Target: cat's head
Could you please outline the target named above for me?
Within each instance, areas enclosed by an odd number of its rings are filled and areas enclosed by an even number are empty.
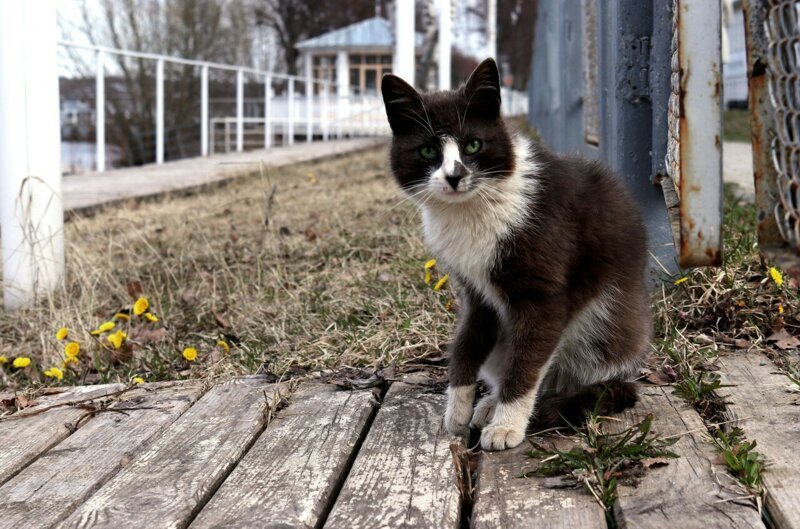
[[[420,93],[400,78],[391,74],[383,76],[381,88],[388,118],[393,134],[391,153],[392,170],[401,187],[409,194],[443,202],[462,202],[481,196],[481,187],[490,186],[510,175],[514,169],[514,147],[500,114],[501,95],[498,69],[494,59],[485,59],[475,70],[465,84],[456,90],[427,93]]]

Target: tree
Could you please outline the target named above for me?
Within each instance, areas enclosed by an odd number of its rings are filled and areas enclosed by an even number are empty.
[[[85,0],[81,4],[82,22],[77,29],[92,43],[114,48],[234,64],[250,64],[252,42],[247,10],[241,0],[106,0],[90,4]],[[126,164],[135,165],[153,160],[155,135],[155,61],[111,55],[107,59],[106,106],[108,142],[122,147]],[[170,66],[165,69],[165,129],[173,140],[165,143],[178,147],[177,151],[167,151],[166,158],[177,158],[187,154],[181,136],[191,130],[189,136],[199,141],[199,80],[195,66]],[[94,65],[79,54],[73,53],[78,75],[94,77]],[[62,33],[69,30],[62,23]]]

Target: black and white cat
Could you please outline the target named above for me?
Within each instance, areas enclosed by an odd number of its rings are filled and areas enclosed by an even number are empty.
[[[478,66],[465,85],[457,90],[421,94],[394,74],[383,76],[382,92],[392,133],[391,164],[396,181],[421,207],[426,244],[460,285],[461,308],[455,340],[450,347],[449,384],[445,425],[452,434],[467,434],[470,426],[481,428],[481,444],[484,449],[502,450],[521,444],[530,418],[549,424],[564,418],[579,420],[583,409],[598,405],[603,412],[619,411],[636,403],[635,386],[628,381],[639,372],[651,337],[651,314],[645,279],[646,253],[645,231],[637,207],[622,183],[602,164],[575,156],[559,157],[519,135],[510,134],[501,116],[499,75],[495,62],[489,58]],[[479,377],[491,390],[472,408]]]

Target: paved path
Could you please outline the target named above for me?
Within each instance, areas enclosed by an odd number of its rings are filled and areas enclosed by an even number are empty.
[[[263,164],[267,167],[276,167],[348,153],[386,143],[387,139],[382,137],[371,137],[323,142],[303,143],[270,149],[194,158],[165,163],[161,165],[152,164],[103,172],[65,177],[63,181],[64,207],[65,211],[80,211],[130,198],[152,196],[168,192],[191,188],[228,179],[255,171]]]
[[[737,185],[739,195],[750,201],[754,200],[753,162],[752,155],[752,148],[750,143],[738,142],[725,142],[723,145],[723,180],[727,183],[733,183]]]

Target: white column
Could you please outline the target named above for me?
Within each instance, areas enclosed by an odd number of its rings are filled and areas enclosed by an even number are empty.
[[[164,75],[164,61],[162,57],[157,60],[156,77],[156,163],[160,164],[164,162]]]
[[[96,169],[98,172],[106,170],[105,149],[105,85],[104,80],[105,76],[104,57],[104,51],[98,50],[96,56]]]
[[[271,124],[272,112],[272,77],[268,74],[265,79],[265,87],[264,92],[265,104],[264,121],[265,119],[264,138],[264,148],[272,148],[272,128]]]
[[[414,22],[415,9],[414,0],[395,0],[395,26],[394,30],[395,42],[395,46],[393,72],[411,84],[415,85],[415,33]]]
[[[312,54],[308,52],[303,54],[304,60],[305,93],[306,101],[306,141],[311,143],[313,136],[313,81]]]
[[[201,67],[201,156],[208,156],[208,122],[209,104],[208,81],[209,68],[207,64]]]
[[[486,46],[486,53],[487,57],[491,57],[496,59],[497,52],[496,43],[497,11],[497,0],[488,0],[487,6],[486,37],[487,41]]]
[[[240,69],[236,71],[236,152],[243,152],[243,127],[244,111],[243,107],[244,101],[244,71]]]
[[[451,0],[439,0],[439,35],[438,86],[439,90],[449,90],[451,87],[451,57],[452,23],[452,15]]]
[[[288,120],[288,125],[284,135],[289,138],[285,138],[285,143],[292,145],[294,142],[294,77],[288,79],[288,96],[287,100]]]
[[[346,50],[338,50],[336,57],[336,75],[337,79],[335,108],[336,132],[337,139],[342,136],[342,121],[349,115],[350,93],[349,62],[348,54]]]
[[[30,306],[38,295],[44,295],[56,288],[63,279],[64,262],[62,183],[60,161],[60,123],[56,40],[58,33],[54,1],[2,0],[0,4],[0,119],[0,225],[2,229],[3,288],[5,310],[12,310]]]

